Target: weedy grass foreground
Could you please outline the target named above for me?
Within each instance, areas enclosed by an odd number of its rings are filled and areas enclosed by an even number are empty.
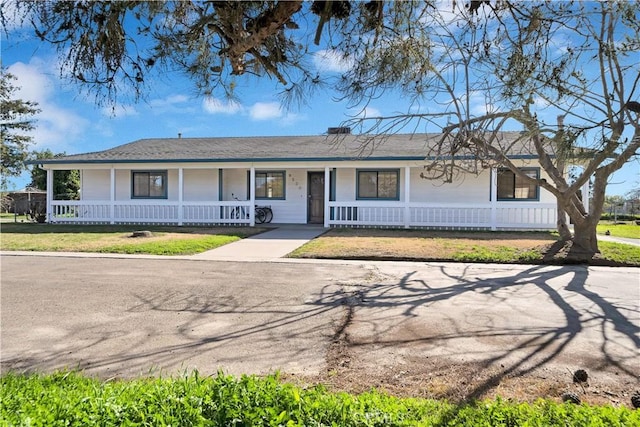
[[[357,395],[329,392],[321,386],[303,388],[281,382],[277,375],[261,378],[252,376],[232,377],[221,373],[212,377],[204,377],[195,372],[179,378],[143,378],[131,380],[100,381],[74,372],[61,372],[47,375],[40,374],[26,375],[7,373],[0,380],[0,420],[2,425],[129,425],[274,426],[278,425],[295,426],[383,426],[422,425],[426,426],[469,425],[509,426],[516,425],[542,426],[569,425],[575,426],[640,425],[640,412],[624,407],[578,405],[541,400],[532,404],[512,402],[499,399],[455,405],[442,401],[394,397],[375,391]]]

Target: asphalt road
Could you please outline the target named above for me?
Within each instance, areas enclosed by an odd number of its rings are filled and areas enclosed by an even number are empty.
[[[338,340],[351,348],[349,356],[363,369],[393,369],[416,358],[445,359],[453,363],[475,361],[488,367],[497,364],[509,372],[521,372],[543,366],[581,367],[638,381],[640,370],[640,269],[628,268],[479,265],[435,263],[313,262],[246,263],[185,260],[86,258],[5,255],[1,261],[1,370],[48,371],[63,368],[79,368],[101,377],[180,373],[195,368],[207,375],[221,369],[229,373],[267,373],[275,370],[311,376],[327,369],[328,357]]]

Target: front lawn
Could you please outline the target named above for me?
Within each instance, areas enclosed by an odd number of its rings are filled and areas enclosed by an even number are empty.
[[[504,426],[528,425],[533,426],[625,426],[640,425],[640,411],[624,407],[579,405],[546,400],[539,400],[532,404],[499,399],[456,404],[434,400],[392,397],[374,390],[360,395],[330,392],[321,386],[302,388],[281,382],[277,376],[262,378],[245,376],[237,378],[220,374],[213,377],[203,377],[195,373],[181,378],[149,378],[101,381],[73,373],[58,373],[47,375],[29,375],[5,374],[0,380],[0,419],[2,425],[82,425],[225,426]]]
[[[612,221],[600,221],[597,227],[597,234],[605,234],[608,230],[610,235],[614,237],[631,238],[640,239],[640,225],[638,225],[634,222],[620,222],[616,223]]]
[[[550,246],[557,241],[557,234],[553,232],[493,232],[447,231],[393,230],[365,229],[333,229],[292,252],[289,256],[296,258],[359,259],[479,262],[514,263],[535,264],[547,262],[545,256]],[[598,242],[602,254],[593,263],[640,266],[640,247],[608,242]]]
[[[115,225],[61,225],[25,223],[3,223],[1,230],[0,250],[12,251],[94,252],[103,253],[145,254],[160,255],[188,255],[203,252],[236,241],[265,230],[257,228],[204,227],[125,226]],[[152,232],[153,237],[132,237],[132,232],[137,230],[147,230]]]

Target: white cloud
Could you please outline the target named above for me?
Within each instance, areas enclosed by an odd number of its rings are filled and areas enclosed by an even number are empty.
[[[149,105],[153,108],[165,108],[174,106],[178,104],[182,104],[188,101],[190,99],[185,95],[178,94],[174,95],[171,95],[161,99],[159,98],[149,101]]]
[[[15,63],[8,67],[8,72],[18,79],[13,83],[17,88],[16,94],[20,99],[43,103],[54,93],[54,84],[51,78],[47,76],[44,70],[45,65],[43,61],[39,60],[38,58],[34,58],[27,64],[20,62]]]
[[[366,108],[358,109],[354,109],[350,111],[350,115],[351,115],[356,118],[368,118],[381,117],[383,113],[379,110],[373,107],[364,107]]]
[[[353,67],[353,58],[346,58],[342,52],[335,50],[319,50],[313,54],[313,62],[319,72],[333,72],[344,73]]]
[[[283,112],[279,103],[274,102],[266,103],[258,102],[250,107],[249,112],[251,119],[260,121],[263,120],[267,120],[279,118],[283,116]]]
[[[223,101],[212,97],[208,97],[203,100],[202,105],[204,111],[210,114],[235,114],[240,113],[244,110],[241,104],[235,101]]]
[[[35,116],[36,122],[36,129],[30,133],[33,137],[36,149],[49,148],[54,151],[67,151],[73,146],[73,142],[77,140],[82,136],[89,125],[89,121],[69,109],[63,107],[54,101],[56,89],[56,83],[47,71],[47,64],[35,56],[28,64],[17,62],[8,67],[8,72],[14,75],[18,79],[13,83],[18,89],[15,96],[20,99],[37,102],[40,112]]]

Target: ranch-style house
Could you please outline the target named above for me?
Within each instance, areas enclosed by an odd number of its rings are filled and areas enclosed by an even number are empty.
[[[36,161],[47,171],[47,219],[49,223],[167,224],[180,225],[203,224],[255,225],[254,205],[271,206],[274,224],[319,224],[325,227],[348,226],[469,229],[552,229],[556,227],[557,213],[555,198],[544,189],[526,182],[506,168],[487,168],[479,174],[462,175],[450,183],[422,178],[428,149],[440,134],[406,134],[388,135],[378,141],[372,137],[364,147],[362,137],[337,129],[327,135],[268,137],[164,138],[143,139],[103,151]],[[79,170],[81,177],[80,200],[55,200],[52,193],[53,174],[57,170]],[[534,151],[520,144],[520,149],[508,154],[526,173],[536,177],[545,178]],[[504,140],[517,139],[519,132],[505,132],[501,136]]]

